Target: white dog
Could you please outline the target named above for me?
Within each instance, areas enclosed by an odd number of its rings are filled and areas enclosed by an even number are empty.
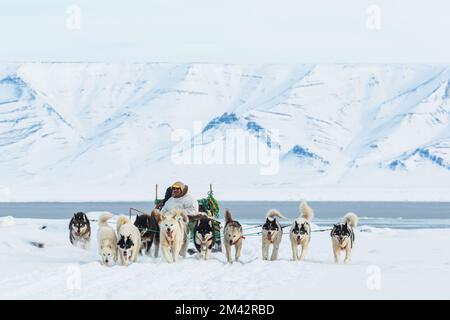
[[[99,246],[99,253],[101,257],[103,265],[111,266],[117,262],[117,240],[116,231],[108,224],[108,220],[114,216],[110,213],[103,213],[99,218],[97,237],[98,242]]]
[[[334,255],[335,263],[339,263],[339,260],[341,251],[345,251],[346,255],[343,263],[348,263],[350,260],[353,246],[355,239],[353,228],[357,227],[358,219],[357,214],[351,213],[347,213],[343,218],[341,223],[335,224],[331,232],[332,243]]]
[[[271,258],[272,261],[277,259],[278,255],[279,248],[282,238],[283,231],[280,224],[276,219],[276,217],[286,219],[278,210],[272,209],[268,211],[266,217],[266,221],[262,228],[262,254],[263,260],[269,260],[269,250],[271,244],[273,247]]]
[[[185,258],[189,239],[188,238],[189,230],[188,225],[189,219],[185,212],[177,209],[172,209],[168,215],[164,215],[156,210],[154,211],[160,227],[160,239],[161,249],[164,257],[169,264],[177,261],[179,255]]]
[[[302,202],[299,207],[300,217],[295,220],[292,225],[290,231],[290,237],[292,249],[293,257],[294,261],[300,260],[301,262],[305,258],[310,240],[311,236],[311,228],[310,223],[312,219],[314,214],[312,209],[306,202]],[[302,248],[300,258],[298,255],[298,248],[299,244]]]
[[[137,261],[139,254],[141,246],[141,236],[138,228],[125,216],[121,215],[117,221],[117,225],[118,243],[117,243],[120,260],[122,265],[127,265]]]

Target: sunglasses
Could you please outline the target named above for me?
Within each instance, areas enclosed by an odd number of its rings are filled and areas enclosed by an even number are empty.
[[[179,187],[172,187],[172,190],[181,190],[181,188]]]

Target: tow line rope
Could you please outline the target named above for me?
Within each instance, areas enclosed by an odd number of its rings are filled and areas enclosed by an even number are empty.
[[[149,229],[151,228],[146,228],[144,229],[139,229],[139,230],[142,234],[148,232],[159,232],[159,230]],[[262,232],[260,231],[258,232],[243,234],[243,237],[254,236],[258,236],[262,234]],[[264,226],[261,224],[262,225],[258,225],[244,228],[243,231],[245,230],[249,230],[253,229]],[[316,232],[320,232],[331,231],[332,229],[330,228],[328,229],[323,229],[315,230],[311,231],[311,233]],[[285,225],[280,227],[282,228],[283,229],[290,226],[291,225]],[[132,210],[145,214],[145,213],[136,209],[132,209]],[[90,220],[88,221],[94,222],[98,222],[98,220]],[[283,232],[283,234],[289,234],[289,232]],[[224,238],[224,236],[222,233],[221,238]]]

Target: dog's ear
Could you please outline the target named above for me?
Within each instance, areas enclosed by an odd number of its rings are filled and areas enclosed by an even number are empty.
[[[160,213],[159,214],[155,216],[158,223],[158,224],[165,220],[166,218],[166,216],[164,214]]]
[[[82,213],[83,219],[85,222],[88,222],[88,218],[86,214]]]
[[[152,215],[156,220],[158,224],[162,222],[165,218],[165,215],[160,212],[161,211],[157,209],[153,209],[151,213],[151,217]]]
[[[183,221],[186,223],[190,222],[189,221],[189,218],[185,213],[184,211],[180,210],[175,213],[174,217],[180,221],[182,220]]]

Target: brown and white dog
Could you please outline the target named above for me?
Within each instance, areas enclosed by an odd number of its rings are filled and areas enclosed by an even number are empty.
[[[225,211],[225,217],[224,238],[224,242],[226,253],[228,263],[233,263],[231,251],[232,246],[235,246],[235,261],[239,260],[241,252],[244,238],[242,226],[239,222],[232,219],[231,212],[228,208]]]
[[[290,230],[290,239],[292,248],[293,260],[295,261],[300,260],[301,262],[305,258],[311,237],[311,227],[310,223],[312,220],[314,214],[312,209],[306,202],[302,202],[299,207],[300,215],[293,223]],[[301,254],[299,258],[298,252],[298,248],[299,244],[302,248]]]
[[[184,211],[176,209],[171,210],[169,214],[165,215],[161,213],[156,209],[153,212],[159,224],[160,230],[160,237],[161,249],[164,257],[167,262],[170,263],[176,262],[179,255],[185,258],[189,239],[188,240],[189,230],[188,225],[189,219]]]
[[[262,256],[263,260],[269,260],[269,249],[272,244],[273,248],[271,258],[272,261],[277,260],[279,248],[282,238],[283,231],[280,223],[276,220],[277,216],[279,218],[286,219],[278,210],[272,209],[268,211],[266,217],[266,221],[262,228]]]
[[[353,247],[355,239],[354,231],[353,229],[357,226],[358,218],[356,214],[350,212],[346,214],[343,218],[341,223],[334,224],[331,234],[333,250],[334,255],[335,263],[339,263],[339,260],[341,251],[345,251],[346,255],[343,263],[348,263],[350,260]]]

